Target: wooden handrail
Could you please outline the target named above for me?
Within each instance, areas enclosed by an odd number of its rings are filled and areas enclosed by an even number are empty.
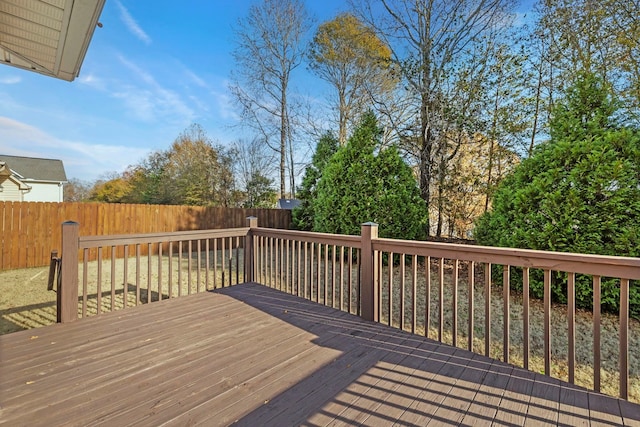
[[[629,379],[629,281],[640,279],[640,258],[593,255],[378,238],[376,224],[363,224],[361,237],[258,227],[258,218],[249,217],[245,228],[144,234],[140,235],[78,236],[76,223],[63,224],[61,288],[58,293],[59,321],[73,321],[77,315],[79,265],[73,256],[63,256],[83,251],[83,317],[85,312],[87,290],[86,275],[89,251],[98,248],[98,278],[102,273],[102,248],[110,249],[112,305],[116,294],[113,280],[117,247],[122,248],[125,261],[129,256],[129,246],[135,247],[136,275],[140,273],[140,249],[147,253],[147,276],[152,277],[152,256],[156,258],[159,300],[163,296],[162,277],[168,278],[168,297],[172,296],[172,262],[165,277],[159,260],[165,255],[171,259],[177,254],[178,267],[187,262],[188,293],[191,292],[192,270],[196,271],[197,291],[200,291],[200,273],[205,260],[205,289],[209,288],[209,270],[217,277],[217,268],[221,268],[223,285],[232,283],[232,270],[235,262],[235,277],[238,284],[242,272],[244,281],[255,281],[326,305],[357,314],[371,321],[380,321],[417,333],[420,326],[428,337],[431,322],[438,320],[437,339],[443,341],[445,332],[452,334],[456,347],[459,330],[467,333],[466,347],[474,352],[475,328],[483,329],[484,353],[490,355],[492,339],[502,340],[502,360],[510,362],[510,301],[511,267],[521,268],[523,291],[522,320],[523,366],[530,369],[530,335],[529,276],[532,269],[542,270],[544,279],[542,320],[544,332],[544,373],[551,376],[552,366],[551,338],[554,328],[551,315],[551,288],[552,272],[568,273],[567,329],[568,333],[567,364],[568,380],[574,383],[576,364],[576,274],[593,276],[593,341],[594,389],[599,392],[601,375],[600,327],[601,277],[618,278],[620,283],[619,351],[620,397],[628,399]],[[448,280],[453,294],[451,303],[452,331],[444,330],[444,290]],[[466,303],[469,314],[467,328],[458,324],[458,307]],[[504,327],[500,334],[491,334],[491,318],[495,315],[501,316]],[[492,289],[501,287],[502,305],[498,310],[492,303]],[[502,283],[493,283],[492,266],[502,266]],[[417,301],[418,276],[424,277],[423,289],[426,301]],[[484,321],[476,326],[473,312],[484,309]],[[475,272],[484,271],[484,285],[476,287]],[[484,304],[474,304],[473,294],[482,294]],[[140,298],[140,284],[137,276],[135,283],[137,304]],[[437,294],[437,309],[431,309],[431,298]],[[466,290],[468,298],[458,298],[458,290]],[[182,270],[178,269],[178,284],[183,282]],[[468,286],[458,286],[461,276]],[[392,261],[394,257],[400,261],[395,269]],[[394,298],[398,299],[399,309],[394,307]],[[123,290],[126,307],[127,286]],[[98,307],[102,292],[97,292]],[[467,280],[460,274],[465,268]],[[178,297],[182,288],[178,285]]]
[[[511,362],[511,267],[521,268],[523,292],[522,315],[522,366],[531,370],[531,342],[530,273],[535,269],[542,270],[544,279],[542,324],[544,333],[542,355],[545,375],[551,375],[554,364],[551,338],[558,325],[552,323],[551,272],[567,273],[569,286],[567,310],[567,379],[573,383],[576,379],[576,346],[583,343],[576,343],[576,274],[593,276],[594,302],[593,344],[594,390],[600,391],[601,367],[600,334],[600,277],[619,278],[621,292],[619,328],[620,341],[619,345],[620,397],[627,399],[629,386],[629,280],[640,280],[640,259],[636,258],[545,251],[379,238],[363,225],[361,237],[259,228],[251,231],[257,237],[258,280],[265,284],[321,303],[353,312],[341,302],[352,300],[350,292],[355,291],[358,299],[356,304],[362,317],[416,332],[419,323],[428,336],[431,322],[438,321],[437,339],[443,341],[445,332],[450,333],[456,347],[459,330],[467,333],[466,347],[474,352],[475,327],[482,329],[484,354],[494,356],[492,348],[494,340],[502,341],[501,356],[503,361]],[[345,248],[359,250],[357,272],[361,276],[353,283],[352,268],[348,268],[350,278],[345,281],[343,264],[345,259],[352,260],[351,256],[344,257]],[[474,314],[469,315],[466,327],[458,328],[458,307],[465,303],[468,312],[484,311],[484,321],[479,325],[474,324]],[[417,313],[417,275],[425,277],[423,284],[427,300],[420,303],[422,313]],[[503,328],[498,335],[491,332],[493,315],[502,320]],[[501,283],[493,283],[492,266],[502,266]],[[497,311],[492,298],[493,290],[499,286],[502,303]],[[445,311],[443,296],[445,289],[451,289],[451,308]],[[476,288],[475,275],[479,268],[483,270],[484,285]],[[460,271],[467,268],[467,287],[459,287]],[[289,283],[289,268],[297,268],[298,278],[296,283]],[[453,317],[450,331],[443,328],[445,313]],[[472,296],[482,294],[484,304],[476,306]],[[459,289],[466,289],[469,298],[457,299]],[[432,311],[429,307],[435,294],[437,309]],[[389,259],[400,259],[395,268]],[[418,271],[418,257],[424,270]],[[336,294],[342,304],[335,305]],[[431,268],[437,269],[436,275],[430,272]],[[336,265],[337,259],[341,264],[340,269]],[[399,306],[394,308],[393,298]]]
[[[246,228],[199,230],[122,235],[79,236],[79,223],[65,222],[62,226],[62,265],[57,300],[57,319],[60,323],[75,321],[80,313],[83,318],[90,314],[100,314],[105,310],[113,311],[146,302],[208,290],[212,287],[226,286],[248,280],[253,277],[253,237],[250,233],[251,227],[257,227],[257,220],[248,218]],[[87,307],[92,298],[96,308],[89,314]],[[89,269],[96,270],[96,277],[90,278],[88,274]],[[145,302],[142,297],[141,290],[146,293]],[[144,265],[140,260],[146,255]],[[80,270],[83,276],[79,282]],[[130,266],[130,260],[136,264]],[[102,285],[108,288],[105,292]],[[213,273],[212,281],[209,273]]]
[[[169,243],[183,241],[203,239],[209,239],[225,237],[245,237],[250,229],[246,228],[223,229],[205,230],[198,230],[174,232],[152,233],[121,235],[87,236],[81,236],[79,239],[79,245],[80,249],[104,246],[129,245],[155,243]]]
[[[302,231],[286,230],[267,228],[258,228],[252,231],[255,236],[274,237],[282,239],[334,245],[343,246],[349,246],[355,248],[361,248],[361,240],[360,236],[345,235]]]
[[[380,238],[372,241],[373,248],[379,251],[399,253],[456,260],[455,259],[520,267],[546,269],[554,271],[574,272],[580,274],[598,275],[602,277],[615,277],[636,280],[640,279],[640,258],[569,253],[534,250],[456,244],[448,243],[411,241]]]

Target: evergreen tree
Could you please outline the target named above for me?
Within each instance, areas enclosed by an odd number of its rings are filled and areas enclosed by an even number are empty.
[[[329,160],[317,185],[317,197],[313,204],[314,220],[314,231],[356,235],[360,233],[362,223],[370,221],[380,224],[379,233],[381,237],[412,239],[421,239],[425,237],[425,227],[427,215],[416,180],[410,168],[406,165],[395,147],[380,149],[380,133],[374,113],[366,113],[346,145],[341,147]]]
[[[273,187],[273,180],[256,171],[251,176],[249,180],[246,184],[245,200],[243,204],[243,208],[272,208],[275,206],[277,198],[277,194]]]
[[[301,204],[293,210],[293,223],[295,228],[300,230],[311,231],[314,227],[314,209],[313,205],[317,196],[317,185],[320,180],[324,169],[329,160],[337,150],[339,145],[338,140],[330,133],[326,133],[320,139],[318,143],[310,165],[306,167],[301,186],[298,190],[297,197],[301,200]]]
[[[615,102],[603,81],[592,74],[582,73],[555,111],[551,123],[551,139],[535,149],[532,156],[517,166],[513,174],[500,185],[493,199],[493,209],[478,220],[475,235],[479,243],[488,245],[607,255],[640,256],[640,134],[638,130],[617,126],[615,118]],[[618,307],[617,284],[603,282],[603,305],[613,311]],[[591,307],[591,284],[586,282],[576,284],[578,306]],[[565,301],[566,285],[563,280],[556,280],[553,285],[554,298]],[[640,294],[631,308],[637,315],[640,309]],[[537,283],[531,290],[541,296],[541,284]],[[637,294],[634,286],[632,297]]]

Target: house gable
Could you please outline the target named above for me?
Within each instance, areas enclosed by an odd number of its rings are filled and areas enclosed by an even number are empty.
[[[0,181],[5,180],[10,180],[17,185],[21,195],[20,199],[15,199],[13,193],[4,195],[0,191],[0,200],[9,200],[51,202],[63,202],[63,186],[67,181],[66,174],[61,160],[2,155],[0,155]]]
[[[68,182],[62,161],[57,159],[50,159],[27,157],[4,155],[0,154],[0,162],[4,162],[14,175],[24,181],[37,181],[63,183]]]
[[[0,201],[17,201],[19,202],[24,201],[24,193],[30,190],[30,187],[23,183],[18,179],[12,176],[6,176],[2,175],[4,176],[0,176]]]

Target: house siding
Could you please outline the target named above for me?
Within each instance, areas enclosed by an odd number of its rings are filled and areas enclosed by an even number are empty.
[[[31,186],[31,190],[25,193],[23,201],[28,202],[63,202],[63,185],[56,183],[43,183],[27,181],[28,185]]]
[[[0,201],[23,201],[21,192],[17,184],[9,179],[7,179],[0,184],[2,186],[2,190],[0,193]]]
[[[0,180],[5,179],[11,180],[18,188],[19,194],[12,193],[10,196],[0,196],[0,200],[13,201],[38,202],[63,202],[63,187],[67,180],[62,161],[57,159],[50,159],[4,155],[0,153]],[[12,175],[7,177],[8,173]]]

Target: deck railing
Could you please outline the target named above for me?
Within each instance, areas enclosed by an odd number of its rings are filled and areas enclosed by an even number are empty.
[[[521,274],[522,291],[520,312],[522,335],[518,339],[521,344],[522,367],[531,370],[531,318],[530,279],[533,270],[541,270],[543,278],[543,344],[542,355],[545,375],[552,375],[552,360],[558,361],[559,357],[552,358],[552,353],[563,353],[565,349],[552,348],[552,335],[566,326],[566,380],[575,384],[576,364],[576,275],[588,275],[591,279],[593,296],[592,331],[593,341],[592,348],[593,390],[601,390],[601,282],[603,277],[618,279],[620,293],[619,306],[618,344],[619,358],[619,396],[627,400],[629,394],[629,281],[640,279],[640,259],[634,258],[603,256],[423,242],[377,239],[372,242],[373,251],[379,266],[384,256],[390,259],[399,254],[401,260],[398,267],[401,271],[396,279],[393,273],[393,263],[389,263],[386,279],[379,275],[373,286],[399,286],[402,294],[405,290],[405,258],[410,256],[411,330],[416,329],[416,316],[424,316],[425,335],[434,319],[437,326],[437,340],[443,340],[445,287],[450,287],[451,343],[458,346],[458,310],[463,305],[467,313],[466,348],[473,351],[477,328],[474,324],[477,296],[481,298],[483,305],[480,309],[484,321],[479,332],[484,341],[483,353],[491,357],[492,329],[492,315],[501,316],[502,336],[502,361],[513,363],[510,353],[513,330],[511,326],[512,307],[511,286],[514,272]],[[551,291],[552,273],[564,273],[567,277],[566,325],[552,323],[552,306]],[[430,267],[423,271],[425,309],[421,314],[416,308],[416,287],[419,262]],[[461,273],[466,269],[466,301],[460,301]],[[498,288],[502,306],[497,313],[492,302]],[[492,271],[497,266],[502,272],[501,282],[495,283]],[[432,292],[437,296],[437,313],[430,311]],[[481,271],[482,285],[478,290],[476,283],[476,271]],[[389,291],[387,301],[390,310],[393,305],[393,293]],[[400,328],[404,327],[404,311],[400,308]],[[391,323],[392,316],[389,311],[387,321]]]
[[[82,315],[85,316],[89,266],[86,260],[92,258],[86,251],[97,250],[98,268],[102,265],[100,253],[124,245],[126,261],[129,251],[134,250],[135,277],[130,294],[133,306],[139,302],[141,289],[151,292],[153,268],[158,270],[155,279],[158,300],[188,293],[218,287],[221,278],[216,269],[224,270],[227,283],[235,271],[235,282],[252,281],[379,322],[473,351],[576,383],[576,364],[591,364],[592,381],[586,386],[600,392],[603,367],[601,293],[602,278],[617,278],[620,309],[617,323],[619,396],[628,400],[630,387],[629,304],[630,280],[640,280],[640,259],[399,240],[378,238],[377,224],[363,224],[361,236],[351,236],[260,228],[256,218],[248,218],[248,228],[128,236],[79,237],[73,234],[73,224],[65,224],[69,229],[63,242],[61,301],[68,302],[58,309],[61,321],[74,320],[78,314],[78,277],[82,274]],[[577,317],[575,286],[577,275],[588,275],[592,284],[593,302],[590,331],[592,343],[576,342]],[[552,275],[559,273],[567,275],[567,302],[564,316],[558,317],[551,298]],[[541,302],[529,298],[534,270],[543,277],[543,308],[534,310]],[[141,259],[137,249],[142,245],[149,245],[146,287],[139,278]],[[114,256],[105,261],[110,268],[108,298],[113,303],[118,282],[114,280]],[[187,263],[187,279],[177,278],[172,266],[175,260],[180,265]],[[576,357],[576,349],[590,346],[588,363]],[[567,333],[562,349],[553,339],[560,329]],[[83,252],[85,261],[78,266],[74,259],[63,254]],[[522,292],[514,293],[510,288],[516,279],[521,282]],[[123,284],[124,303],[127,307],[128,287]],[[171,260],[163,271],[163,256]],[[613,369],[607,364],[605,371],[609,377]],[[197,264],[195,285],[193,263]],[[172,280],[182,285],[172,288]],[[208,281],[211,269],[214,282]],[[97,299],[103,288],[98,285]],[[541,328],[540,336],[532,331]],[[206,276],[202,286],[200,274]],[[640,375],[633,372],[634,381]]]
[[[263,228],[251,229],[255,255],[254,274],[257,282],[316,302],[358,315],[361,315],[361,274],[365,274],[366,268],[360,266],[361,254],[361,238],[357,236],[279,230]]]
[[[90,236],[78,236],[79,224],[75,222],[67,222],[62,224],[62,265],[57,297],[57,321],[63,323],[109,311],[119,310],[138,305],[241,283],[247,280],[245,274],[245,251],[251,251],[249,243],[245,242],[250,227],[242,228],[120,235]],[[67,254],[79,254],[80,264],[76,256],[63,256]]]
[[[587,385],[582,377],[580,383],[600,392],[602,367],[601,294],[601,278],[617,278],[620,291],[618,329],[618,346],[619,396],[629,399],[629,280],[640,280],[640,259],[427,242],[407,241],[379,238],[376,224],[363,224],[361,237],[289,231],[259,228],[251,230],[256,250],[256,281],[339,309],[360,314],[365,318],[416,333],[549,375],[576,383],[576,349],[586,350],[592,357],[588,362],[580,359],[580,365],[591,364],[592,379]],[[593,288],[592,343],[576,342],[576,316],[582,313],[576,310],[576,275],[589,275]],[[568,283],[566,318],[559,319],[551,297],[552,274],[566,274]],[[532,273],[537,270],[544,279],[542,310],[533,310],[531,305],[540,306],[540,302],[529,298]],[[564,328],[561,335],[566,335],[565,349],[553,344],[554,338]],[[519,279],[523,291],[514,294],[511,285]],[[615,369],[607,365],[607,377]],[[496,280],[496,269],[501,270],[500,279]],[[541,337],[531,329],[542,329]]]

